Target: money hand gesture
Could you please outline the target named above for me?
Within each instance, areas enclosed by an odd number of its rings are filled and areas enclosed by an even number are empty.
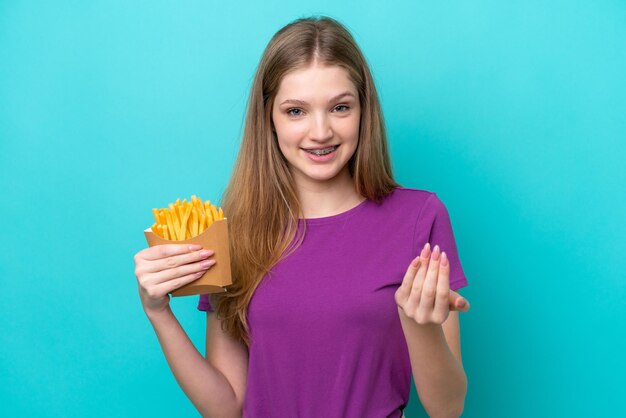
[[[431,255],[430,244],[426,243],[419,256],[412,260],[407,270],[402,283],[394,295],[400,313],[413,320],[420,325],[429,324],[442,324],[447,318],[450,311],[459,311],[466,312],[469,308],[469,302],[458,293],[449,289],[450,264],[446,254],[441,252],[439,246],[435,245]]]

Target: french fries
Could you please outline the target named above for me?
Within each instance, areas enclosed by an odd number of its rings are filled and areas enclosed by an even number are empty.
[[[190,201],[177,199],[175,203],[170,203],[167,208],[158,209],[154,208],[152,210],[155,222],[151,227],[152,232],[164,239],[175,241],[178,240],[186,240],[201,234],[215,221],[224,219],[224,215],[221,208],[217,208],[208,201],[204,202],[193,194]]]

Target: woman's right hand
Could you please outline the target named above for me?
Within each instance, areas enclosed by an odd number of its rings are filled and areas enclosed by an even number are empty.
[[[199,278],[210,268],[215,264],[215,260],[206,260],[215,253],[210,250],[202,249],[201,245],[179,244],[164,244],[143,249],[134,256],[135,266],[135,274],[137,278],[141,303],[146,314],[156,313],[168,307],[170,298],[169,293]]]

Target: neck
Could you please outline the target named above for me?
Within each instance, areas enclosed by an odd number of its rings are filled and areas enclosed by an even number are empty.
[[[299,198],[304,218],[317,218],[335,215],[346,211],[356,206],[365,199],[357,193],[354,186],[353,180],[347,168],[343,171],[332,180],[321,182],[308,182],[305,184],[298,183],[297,185]]]

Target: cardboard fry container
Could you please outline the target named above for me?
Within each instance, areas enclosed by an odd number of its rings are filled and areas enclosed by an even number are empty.
[[[171,240],[167,240],[153,233],[150,228],[144,230],[147,242],[150,247],[157,245],[170,244],[199,244],[205,249],[214,250],[214,255],[210,258],[217,262],[205,272],[200,278],[177,289],[171,292],[171,296],[184,296],[227,292],[224,287],[232,284],[230,261],[227,219],[215,220],[210,227],[209,227],[199,235],[189,239],[177,241]]]

